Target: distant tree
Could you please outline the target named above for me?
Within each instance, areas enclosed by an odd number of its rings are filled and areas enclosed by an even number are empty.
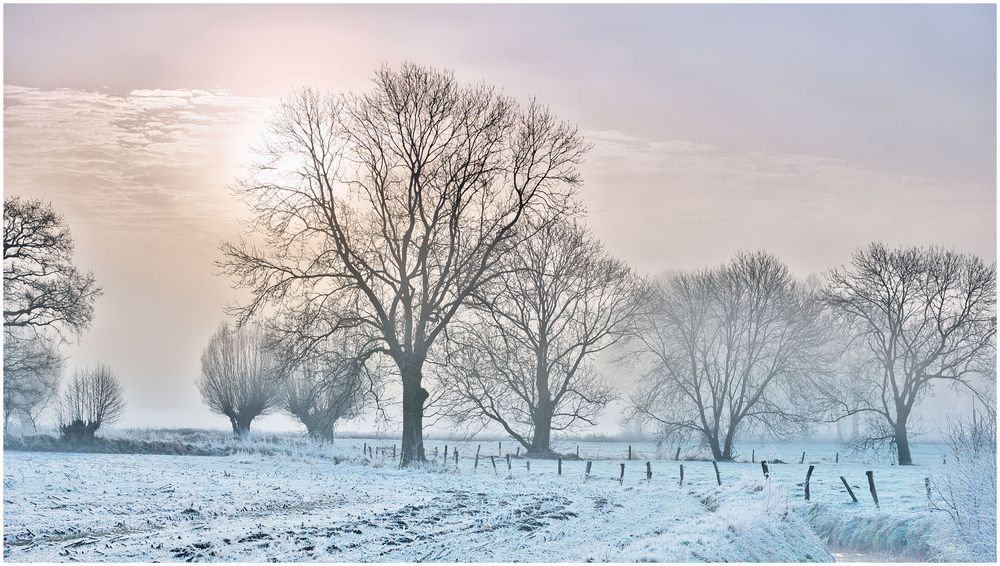
[[[855,251],[851,266],[832,271],[827,277],[824,299],[850,325],[860,358],[853,374],[852,396],[840,403],[841,415],[863,414],[871,416],[867,440],[870,444],[891,443],[902,466],[912,464],[907,427],[915,408],[937,382],[973,389],[973,380],[983,375],[995,353],[996,315],[996,276],[994,264],[987,264],[978,257],[932,247],[890,249],[879,242]]]
[[[364,368],[356,359],[327,355],[302,362],[290,372],[285,383],[284,400],[284,409],[306,427],[309,436],[326,440],[333,440],[338,421],[356,416],[361,408],[367,389],[363,374]]]
[[[229,418],[234,435],[242,438],[248,434],[253,420],[278,408],[282,398],[284,377],[281,366],[266,346],[264,332],[260,327],[250,325],[235,329],[223,323],[210,340],[201,357],[201,375],[198,385],[204,403],[213,411]]]
[[[81,334],[92,321],[94,300],[102,293],[92,274],[80,272],[72,263],[73,243],[66,221],[47,202],[10,195],[4,198],[3,254],[4,302],[3,340],[4,344],[4,429],[15,417],[35,425],[40,413],[57,394],[62,362],[57,346],[59,342]]]
[[[3,382],[4,426],[6,431],[16,418],[23,424],[30,424],[33,429],[37,429],[37,422],[41,413],[57,395],[62,368],[63,360],[53,343],[40,336],[30,340],[5,339],[3,346],[4,367]]]
[[[753,428],[779,435],[801,428],[811,415],[805,410],[803,385],[812,374],[825,371],[827,360],[827,326],[821,305],[791,275],[786,266],[770,254],[740,252],[731,262],[717,268],[673,275],[660,282],[643,312],[637,333],[640,359],[650,360],[650,371],[643,377],[631,401],[631,417],[658,425],[663,436],[694,436],[708,445],[715,460],[732,460],[739,435]]]
[[[93,442],[96,431],[104,425],[112,423],[121,417],[125,410],[124,387],[114,371],[107,364],[99,363],[93,368],[88,370],[76,370],[59,400],[60,431],[63,438],[76,443]]]
[[[270,305],[282,310],[302,309],[325,321],[322,337],[346,331],[362,335],[366,347],[355,354],[365,365],[384,355],[394,363],[402,392],[402,465],[425,461],[423,442],[424,408],[430,394],[424,386],[424,365],[443,333],[469,296],[488,278],[497,260],[528,236],[520,227],[538,213],[568,207],[579,178],[577,167],[585,148],[575,128],[557,120],[539,103],[521,107],[489,86],[462,86],[452,74],[406,63],[397,70],[385,66],[376,73],[372,91],[358,96],[330,96],[306,89],[279,105],[259,166],[240,186],[256,215],[253,237],[261,239],[263,250],[245,243],[225,245],[223,269],[254,294],[251,302],[236,311],[243,322]]]
[[[613,389],[597,376],[592,366],[596,355],[619,342],[633,327],[633,316],[641,302],[642,282],[624,263],[610,256],[582,225],[565,219],[531,226],[533,236],[506,258],[499,274],[470,297],[471,311],[449,334],[449,354],[441,367],[446,392],[443,402],[456,422],[496,422],[531,454],[551,456],[551,431],[560,431],[584,424],[596,425],[596,416],[615,396]]]

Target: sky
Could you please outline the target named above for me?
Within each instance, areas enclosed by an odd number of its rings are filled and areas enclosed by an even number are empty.
[[[407,61],[451,69],[464,82],[487,81],[522,101],[535,96],[580,129],[593,148],[582,168],[587,222],[610,250],[644,275],[721,263],[740,249],[770,249],[801,277],[847,263],[854,248],[876,239],[892,244],[940,244],[996,260],[996,15],[992,5],[549,6],[113,5],[4,5],[4,192],[46,198],[66,217],[75,236],[77,265],[94,272],[104,289],[91,330],[67,349],[70,368],[103,360],[117,369],[126,383],[129,408],[120,426],[226,426],[201,404],[195,384],[201,350],[224,317],[223,307],[242,298],[214,268],[220,242],[238,238],[247,211],[231,191],[276,100],[299,86],[363,93],[378,65]],[[602,420],[602,432],[617,430],[618,413],[613,407]],[[278,430],[290,426],[288,419],[268,417],[261,426]],[[631,378],[623,371],[607,376],[627,390]]]

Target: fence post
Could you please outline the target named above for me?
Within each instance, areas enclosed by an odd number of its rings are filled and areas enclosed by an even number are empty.
[[[367,442],[363,443],[363,448],[362,453],[363,451],[363,455],[367,456],[367,451],[368,453],[367,446]]]
[[[454,462],[457,467],[458,465],[459,454],[457,449],[456,447],[453,451],[454,458]]]
[[[679,469],[680,467],[680,473],[679,486],[683,487],[684,475],[684,468],[683,464],[680,464]]]
[[[752,453],[751,462],[754,463],[755,463],[755,449],[752,449]]]
[[[652,476],[651,463],[652,462],[648,461],[646,463],[646,478],[647,480],[651,480]]]
[[[511,470],[511,464],[510,455],[509,452],[506,456],[506,461],[508,470]]]
[[[632,457],[632,448],[630,444],[628,447],[628,460],[631,461]]]
[[[876,489],[873,475],[873,471],[870,470],[865,472],[868,480],[871,495],[876,506],[879,507],[879,503]]]
[[[527,471],[531,472],[530,471],[530,460],[526,460],[526,465]]]
[[[435,460],[439,455],[439,451],[438,447],[435,447]]]
[[[579,444],[577,444],[576,447],[576,456],[578,460],[579,458]]]
[[[394,461],[396,457],[396,446],[397,445],[393,444],[392,449],[392,457]]]
[[[814,469],[814,465],[810,465],[807,472],[804,484],[805,498],[806,502],[810,500],[810,479]]]
[[[800,464],[803,464],[804,462],[805,454],[806,454],[804,450],[800,459]]]
[[[495,473],[495,475],[497,474],[497,470],[495,461],[495,457],[491,455],[490,457],[491,459],[491,463]]]
[[[520,446],[517,446],[516,449],[516,456],[519,457],[520,451]]]
[[[840,476],[840,478],[848,492],[854,504],[859,502],[858,501],[850,486],[844,476]]]
[[[474,470],[478,470],[478,465],[480,453],[481,445],[477,445],[477,449],[475,459]]]
[[[713,460],[713,465],[718,485],[721,486],[721,478],[719,469],[716,461]]]
[[[680,453],[681,449],[680,445],[678,445],[675,455],[675,461],[679,460]]]
[[[592,463],[591,461],[587,461],[585,475],[585,479],[590,477]]]
[[[620,485],[623,484],[624,473],[625,469],[625,464],[621,462],[620,467],[620,477],[619,479]]]
[[[498,441],[498,457],[503,455],[502,450],[502,441]]]
[[[562,460],[561,456],[558,460],[557,475],[561,476],[562,472]]]
[[[443,458],[445,463],[447,462],[448,456],[448,447],[446,444],[444,447]]]
[[[762,460],[761,464],[762,468],[762,471],[765,478],[769,478],[769,469],[766,460]]]

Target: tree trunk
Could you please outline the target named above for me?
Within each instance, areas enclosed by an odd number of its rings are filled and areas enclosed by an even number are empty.
[[[897,420],[894,432],[899,465],[911,465],[913,464],[908,441],[905,418],[901,418]]]
[[[550,450],[551,436],[551,427],[553,408],[550,404],[544,404],[540,403],[533,420],[534,431],[530,448],[530,452],[538,454],[548,454]]]
[[[411,464],[426,462],[423,440],[422,427],[424,404],[430,394],[421,386],[422,374],[422,365],[413,362],[401,363],[397,362],[401,371],[403,388],[403,415],[401,444],[402,454],[401,466],[405,467]]]
[[[233,426],[234,437],[241,439],[245,439],[249,436],[251,423],[254,417],[255,416],[248,416],[238,415],[234,418],[230,418]]]
[[[723,459],[723,453],[719,443],[718,437],[714,436],[710,433],[706,432],[706,437],[710,448],[712,452],[713,459],[718,460]]]

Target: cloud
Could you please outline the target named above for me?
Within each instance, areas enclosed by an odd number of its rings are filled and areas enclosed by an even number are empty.
[[[586,185],[582,193],[594,231],[608,242],[610,248],[646,272],[693,267],[723,261],[739,248],[767,247],[803,273],[819,271],[848,260],[851,249],[873,239],[902,244],[940,244],[976,252],[988,258],[995,258],[995,186],[985,183],[951,182],[941,179],[881,173],[838,159],[817,156],[729,150],[714,145],[681,140],[652,140],[615,130],[584,132],[594,147],[584,167]]]
[[[63,89],[47,90],[7,85],[5,89],[5,184],[8,191],[42,195],[90,225],[131,237],[216,239],[230,232],[240,209],[227,188],[249,156],[248,146],[263,127],[269,104],[267,100],[234,96],[224,91],[186,90],[133,90],[121,95],[110,92]]]

